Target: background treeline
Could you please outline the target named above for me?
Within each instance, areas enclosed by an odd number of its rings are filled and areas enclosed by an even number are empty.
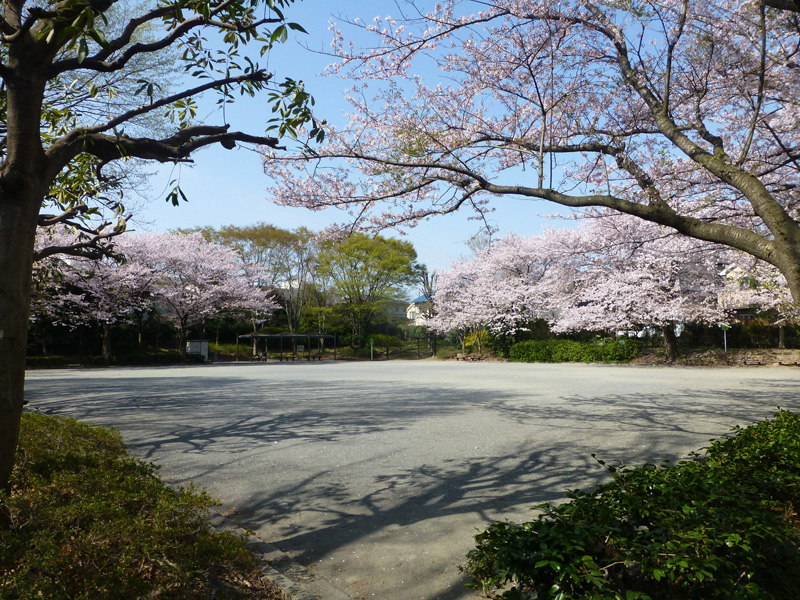
[[[676,234],[670,230],[629,216],[603,212],[586,212],[573,228],[545,230],[541,235],[525,237],[512,234],[477,246],[473,256],[453,262],[450,269],[437,273],[436,314],[428,323],[435,331],[455,333],[463,351],[493,351],[506,357],[512,344],[532,339],[632,336],[647,340],[660,339],[667,360],[677,359],[679,338],[683,347],[722,346],[725,336],[731,348],[797,347],[798,312],[784,276],[778,270],[743,253]]]
[[[187,339],[209,339],[216,353],[229,353],[241,333],[321,333],[337,335],[338,345],[364,349],[378,335],[400,336],[411,286],[416,285],[425,269],[418,264],[416,252],[409,242],[357,233],[345,239],[322,237],[304,227],[288,230],[262,223],[246,227],[201,228],[165,234],[125,233],[113,239],[113,245],[103,257],[53,256],[37,264],[32,303],[28,355],[34,361],[46,356],[81,356],[83,362],[95,360],[121,364],[146,361],[144,354],[158,354],[147,363],[179,360]],[[67,236],[66,232],[42,231],[42,244],[53,244],[53,236]],[[165,350],[175,351],[179,356],[167,358]]]

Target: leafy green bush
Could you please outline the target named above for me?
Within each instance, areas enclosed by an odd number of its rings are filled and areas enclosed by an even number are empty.
[[[372,334],[368,337],[374,342],[374,348],[383,348],[385,349],[387,345],[390,347],[398,347],[401,345],[398,337],[392,335],[380,334]]]
[[[602,347],[598,345],[590,344],[569,340],[554,340],[547,342],[551,345],[552,362],[598,362],[603,360],[603,354]]]
[[[189,354],[184,357],[179,352],[170,351],[166,352],[157,352],[133,354],[113,356],[109,362],[101,356],[64,357],[60,356],[42,357],[26,357],[26,368],[62,368],[72,364],[84,366],[107,366],[154,365],[162,366],[184,364],[197,364],[204,363],[203,356],[195,354]]]
[[[241,537],[211,532],[205,518],[208,508],[216,504],[208,495],[190,490],[173,491],[163,485],[156,475],[154,466],[127,456],[118,433],[68,420],[25,412],[10,498],[11,529],[0,533],[0,595],[4,600],[42,598],[53,600],[68,599],[170,598],[240,598],[233,583],[255,572],[255,564]]]
[[[210,355],[218,354],[218,355],[230,358],[234,358],[236,356],[237,348],[237,344],[231,343],[217,344],[212,341],[209,345],[209,351]],[[251,351],[249,344],[238,344],[238,350],[240,354],[245,354]]]
[[[734,438],[713,442],[704,455],[673,465],[667,463],[631,468],[606,466],[613,480],[589,493],[575,491],[568,494],[569,501],[558,506],[540,505],[544,512],[536,521],[520,524],[498,522],[476,536],[477,548],[470,552],[465,570],[477,585],[496,592],[495,597],[518,600],[526,598],[585,599],[720,600],[732,598],[775,599],[800,598],[800,522],[794,510],[800,500],[800,417],[781,410],[775,419],[737,430]]]
[[[641,353],[642,346],[641,341],[634,339],[619,339],[612,341],[607,341],[600,346],[602,349],[602,360],[606,362],[628,362],[637,356]]]
[[[461,352],[459,348],[449,347],[441,347],[437,349],[436,358],[441,360],[452,359],[456,357]]]
[[[509,352],[509,358],[516,361],[526,362],[627,362],[636,357],[641,349],[641,344],[636,340],[629,339],[591,343],[559,339],[557,340],[533,340],[521,342],[513,345]]]
[[[60,356],[26,356],[26,368],[62,368],[68,365],[69,361],[66,357]]]
[[[509,359],[522,362],[553,362],[551,345],[549,340],[532,340],[528,341],[522,342],[513,345],[509,351]]]

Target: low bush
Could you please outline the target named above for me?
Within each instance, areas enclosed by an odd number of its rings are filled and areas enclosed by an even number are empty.
[[[140,365],[166,365],[189,364],[199,364],[204,362],[202,355],[196,354],[188,354],[183,356],[178,352],[155,352],[153,353],[147,353],[113,356],[110,364],[119,366]],[[96,357],[98,360],[98,364],[102,364],[102,357]]]
[[[238,349],[240,354],[251,351],[251,346],[246,343],[240,343],[238,346],[234,343],[217,344],[213,342],[209,342],[209,353],[234,358]]]
[[[642,344],[639,340],[633,339],[618,339],[613,341],[607,342],[601,346],[603,354],[602,354],[604,362],[628,362],[638,356],[642,348]]]
[[[437,349],[436,358],[444,360],[447,359],[452,359],[461,353],[460,349],[451,347],[443,347]]]
[[[465,570],[476,585],[495,593],[494,597],[508,599],[674,600],[747,598],[780,600],[800,597],[800,521],[795,509],[800,501],[800,416],[781,410],[775,418],[737,431],[735,437],[714,441],[705,453],[674,465],[666,463],[633,468],[606,466],[613,480],[589,493],[575,491],[568,494],[569,501],[557,506],[541,505],[543,512],[536,521],[520,524],[508,522],[494,524],[476,536],[477,548],[470,552]]]
[[[61,356],[31,357],[26,357],[26,368],[61,368],[71,365],[90,366],[144,366],[155,365],[160,366],[184,364],[199,364],[204,362],[203,356],[196,354],[190,354],[183,356],[178,352],[169,351],[165,352],[155,352],[112,356],[109,362],[101,356],[95,356],[65,357]]]
[[[380,334],[373,334],[369,337],[374,343],[374,348],[386,348],[387,344],[390,348],[393,347],[398,347],[401,345],[400,340],[398,337],[392,335]]]
[[[46,598],[50,600],[144,598],[184,599],[193,598],[246,598],[244,580],[258,581],[258,574],[253,558],[241,537],[212,531],[206,521],[206,512],[216,502],[205,494],[190,490],[173,491],[162,484],[153,465],[128,457],[118,433],[69,420],[25,412],[12,484],[14,489],[7,501],[11,515],[11,529],[0,532],[0,596],[5,600]]]
[[[26,356],[26,368],[61,368],[65,367],[69,364],[69,360],[65,357],[61,356]]]
[[[548,340],[530,340],[512,345],[509,351],[509,359],[522,362],[553,362],[552,346]]]
[[[628,362],[639,354],[642,345],[637,340],[627,339],[597,343],[581,342],[570,340],[560,340],[533,340],[521,342],[513,345],[509,351],[509,359],[522,362]]]

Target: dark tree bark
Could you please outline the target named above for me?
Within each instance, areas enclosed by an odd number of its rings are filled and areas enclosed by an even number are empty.
[[[40,53],[26,43],[9,48],[8,66],[12,72],[1,73],[6,84],[7,109],[6,159],[0,167],[0,492],[10,492],[10,477],[14,464],[22,409],[24,402],[24,380],[30,298],[32,279],[33,249],[40,207],[51,180],[46,157],[40,142],[39,131],[45,78],[40,69],[28,67],[28,61],[40,58]]]
[[[669,324],[662,327],[662,333],[664,341],[665,351],[665,357],[666,361],[672,363],[677,359],[678,353],[677,339],[674,328],[674,324]]]
[[[103,332],[102,353],[103,359],[106,364],[110,364],[112,355],[111,343],[112,337],[112,326],[110,323],[104,322],[102,326]]]

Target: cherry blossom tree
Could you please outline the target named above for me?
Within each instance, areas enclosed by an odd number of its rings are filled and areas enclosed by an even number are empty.
[[[548,200],[571,208],[606,207],[672,228],[685,235],[740,250],[776,267],[785,278],[795,302],[800,301],[800,181],[800,78],[798,74],[798,8],[796,3],[725,0],[650,0],[643,2],[522,0],[444,1],[428,12],[412,1],[401,5],[402,17],[351,22],[349,31],[374,37],[374,48],[361,51],[345,38],[344,30],[336,26],[333,52],[341,59],[331,72],[353,80],[350,123],[330,133],[326,146],[288,156],[266,152],[265,170],[277,183],[270,191],[284,204],[317,208],[333,205],[351,210],[356,221],[372,228],[413,221],[470,207],[482,214],[491,209],[491,199],[500,196]]]
[[[67,280],[71,285],[82,293],[86,318],[101,325],[103,332],[102,354],[105,360],[110,361],[112,354],[112,331],[115,326],[122,323],[131,323],[138,314],[149,309],[152,304],[151,294],[156,274],[146,265],[126,259],[124,253],[134,237],[129,236],[121,236],[115,246],[116,255],[93,259],[82,257],[67,260]]]
[[[36,263],[41,272],[48,272],[31,312],[71,327],[89,323],[99,323],[103,329],[103,355],[108,360],[111,356],[111,330],[118,323],[130,322],[138,312],[154,307],[178,330],[181,351],[185,352],[186,334],[189,328],[215,316],[241,314],[264,316],[277,306],[260,287],[269,276],[261,267],[243,264],[235,251],[206,242],[200,234],[125,234],[115,239],[114,256],[94,260],[84,257],[48,258],[49,264]]]
[[[472,261],[464,259],[451,263],[451,269],[438,272],[437,291],[435,298],[436,313],[427,322],[427,326],[436,332],[445,333],[451,332],[455,333],[464,352],[467,337],[470,333],[483,326],[484,322],[475,313],[476,304],[472,297],[472,291],[477,288],[478,270]]]
[[[676,325],[686,323],[721,323],[725,321],[725,313],[718,301],[723,281],[720,271],[721,252],[717,246],[676,234],[668,229],[624,215],[604,214],[583,222],[577,233],[573,256],[577,262],[573,267],[573,283],[562,288],[563,294],[554,295],[556,314],[551,326],[554,331],[597,330],[606,331],[660,329],[664,340],[667,360],[672,361],[677,357]]]
[[[309,299],[309,288],[316,264],[317,243],[315,233],[303,226],[290,231],[263,222],[254,225],[243,227],[230,225],[217,228],[205,227],[187,231],[195,231],[201,233],[208,241],[235,249],[244,263],[261,267],[269,275],[276,297],[286,314],[288,328],[290,333],[296,332]]]
[[[45,321],[72,329],[93,323],[100,324],[103,330],[103,355],[106,360],[111,359],[111,333],[116,324],[130,321],[133,315],[149,306],[147,293],[153,275],[142,271],[140,266],[125,261],[120,248],[129,237],[118,238],[122,230],[102,236],[64,225],[38,228],[36,240],[33,287],[31,297],[30,322]]]
[[[29,318],[32,327],[39,330],[43,353],[48,353],[48,334],[49,326],[63,327],[73,329],[88,322],[87,311],[83,295],[70,284],[68,258],[58,254],[51,254],[38,260],[34,265]],[[37,231],[35,253],[41,253],[45,248],[60,247],[67,247],[75,241],[75,235],[62,227],[41,228]]]
[[[453,262],[450,269],[438,273],[435,301],[436,313],[428,322],[430,327],[439,332],[455,331],[461,343],[463,351],[467,336],[485,328],[497,333],[512,333],[522,324],[543,316],[549,312],[548,295],[559,285],[554,281],[560,277],[561,270],[553,270],[557,264],[554,249],[551,244],[559,235],[552,234],[527,238],[511,234],[478,251],[474,257]],[[563,235],[569,235],[570,231],[565,229]]]
[[[117,324],[131,322],[136,314],[148,309],[151,305],[149,293],[155,278],[155,272],[140,263],[127,260],[124,253],[135,237],[118,232],[98,244],[97,237],[67,226],[41,227],[37,233],[36,256],[43,256],[34,263],[35,276],[31,307],[32,319],[44,316],[57,323],[71,328],[90,323],[100,324],[103,331],[102,353],[107,362],[111,357],[111,342],[112,330]]]
[[[668,229],[628,216],[604,212],[583,220],[577,228],[551,229],[541,235],[526,238],[510,234],[481,251],[472,259],[455,263],[452,269],[440,274],[436,316],[431,324],[439,330],[456,330],[462,339],[469,332],[483,327],[498,333],[510,333],[534,319],[546,319],[554,331],[601,330],[610,332],[651,327],[662,330],[669,360],[677,354],[674,326],[679,323],[697,322],[716,323],[726,319],[717,299],[724,281],[719,272],[720,251],[717,246],[675,234]]]
[[[125,266],[135,270],[139,281],[150,280],[149,291],[158,310],[179,331],[179,348],[182,354],[186,352],[186,338],[189,328],[216,316],[246,314],[266,315],[278,306],[259,285],[267,279],[267,274],[258,265],[244,265],[234,249],[217,246],[206,241],[201,234],[176,234],[154,233],[128,237],[120,248],[127,260]]]

